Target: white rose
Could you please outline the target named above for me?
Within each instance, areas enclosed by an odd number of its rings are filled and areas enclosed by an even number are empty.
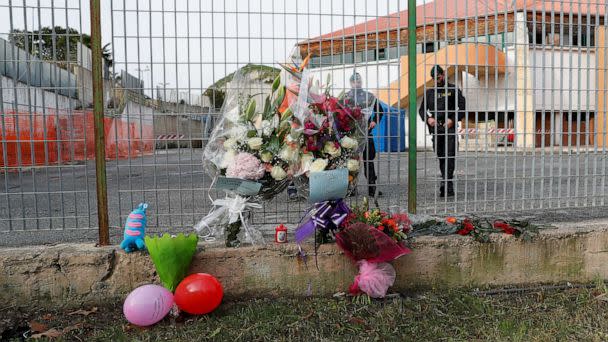
[[[227,168],[234,160],[237,154],[237,152],[233,150],[228,150],[224,155],[222,159],[222,161],[220,165],[220,168],[223,169]]]
[[[316,159],[315,161],[311,163],[310,168],[310,172],[319,172],[325,170],[328,164],[328,161],[325,159]]]
[[[226,150],[234,150],[236,149],[237,141],[235,138],[230,138],[226,140],[223,145]]]
[[[341,148],[336,146],[333,142],[326,142],[324,146],[323,152],[327,153],[328,154],[333,158],[338,157],[341,153]]]
[[[279,181],[280,181],[286,178],[287,176],[287,174],[283,168],[279,166],[274,166],[271,170],[271,177],[276,180]]]
[[[261,155],[261,160],[266,163],[268,163],[272,160],[273,156],[274,155],[270,152],[263,152]]]
[[[244,141],[247,137],[248,129],[247,127],[242,125],[232,127],[229,131],[229,136],[234,139],[238,141]]]
[[[248,139],[248,146],[253,150],[259,150],[263,144],[263,139],[259,137],[253,137]]]
[[[274,129],[271,122],[267,120],[263,120],[261,124],[261,128],[260,131],[263,136],[269,136],[273,133]]]
[[[308,153],[307,154],[303,154],[301,157],[301,172],[305,172],[309,171],[311,165],[314,159],[314,157],[312,154]]]
[[[359,170],[360,166],[360,164],[358,160],[350,159],[347,162],[347,167],[350,172],[355,172]]]
[[[356,149],[358,146],[358,141],[347,136],[344,136],[340,141],[341,146],[347,149]]]
[[[290,162],[294,162],[298,160],[298,148],[290,145],[285,145],[281,150],[279,153],[279,157],[285,161]]]

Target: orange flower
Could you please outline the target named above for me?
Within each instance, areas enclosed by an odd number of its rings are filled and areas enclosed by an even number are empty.
[[[283,114],[289,107],[291,102],[292,103],[296,101],[297,97],[293,92],[287,91],[286,90],[285,96],[279,108],[278,109],[279,113]]]
[[[364,218],[367,219],[369,219],[370,215],[369,211],[366,211],[364,214]]]
[[[352,183],[354,179],[355,178],[351,175],[349,175],[348,178],[349,183]]]
[[[448,217],[447,219],[446,217],[446,222],[450,224],[455,224],[457,223],[457,219],[454,217]]]
[[[298,71],[303,71],[304,69],[308,64],[310,60],[311,56],[310,52],[303,61],[300,67],[300,70]]]

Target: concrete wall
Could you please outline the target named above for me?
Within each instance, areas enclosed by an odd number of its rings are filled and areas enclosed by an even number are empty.
[[[29,87],[27,84],[19,82],[14,83],[12,78],[4,76],[0,76],[1,105],[0,109],[4,109],[4,111],[12,111],[19,112],[26,111],[39,112],[54,113],[58,110],[66,110],[80,106],[80,101],[69,97],[65,96],[37,87]],[[15,98],[17,103],[15,104]]]
[[[418,287],[479,287],[567,282],[578,283],[608,278],[608,221],[562,224],[558,230],[546,230],[532,242],[525,242],[506,235],[495,235],[490,243],[480,244],[467,237],[454,236],[444,237],[420,237],[413,244],[413,253],[394,262],[398,277],[392,291],[404,291]],[[123,300],[127,294],[139,285],[158,281],[148,254],[142,253],[126,254],[115,247],[96,248],[91,245],[58,245],[0,249],[0,302],[6,306],[14,304],[41,305],[92,303],[106,303],[113,300]],[[346,292],[356,272],[355,266],[333,245],[323,245],[318,252],[318,270],[312,255],[312,246],[305,247],[309,252],[308,266],[297,258],[298,247],[293,244],[233,249],[213,248],[202,250],[195,256],[190,272],[203,272],[215,275],[223,285],[227,298],[243,297],[304,296],[330,296],[337,292]]]
[[[205,122],[201,120],[194,120],[190,115],[186,115],[169,113],[160,113],[154,116],[154,132],[155,136],[166,135],[183,135],[185,138],[178,140],[164,141],[162,140],[156,141],[157,148],[174,147],[179,143],[180,147],[192,147],[197,148],[202,147],[202,141],[204,137]]]

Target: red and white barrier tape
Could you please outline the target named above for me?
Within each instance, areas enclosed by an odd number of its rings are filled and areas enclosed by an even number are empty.
[[[467,129],[459,129],[458,133],[462,134],[467,133],[471,134],[472,133],[484,133],[495,134],[493,133],[502,134],[515,134],[515,129],[492,129],[482,130],[474,128],[471,128]],[[551,130],[545,130],[544,133],[547,133],[547,134],[551,133],[560,134],[559,132],[555,132]],[[544,131],[539,129],[535,132],[538,133],[543,133],[543,132]],[[562,134],[567,134],[567,132],[563,132]],[[580,132],[583,133],[585,132]]]
[[[481,130],[474,128],[471,128],[467,129],[459,129],[459,133],[470,133],[468,134],[475,133],[487,133],[492,134],[496,133],[503,134],[513,134],[515,133],[515,129],[493,129]]]
[[[185,135],[160,135],[156,137],[156,140],[162,141],[165,140],[180,140],[185,138]]]

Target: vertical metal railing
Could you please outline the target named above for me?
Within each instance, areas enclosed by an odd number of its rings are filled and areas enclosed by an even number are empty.
[[[95,168],[98,220],[98,244],[104,246],[110,244],[110,240],[108,212],[107,186],[105,152],[104,109],[104,96],[102,66],[101,31],[101,13],[100,0],[90,0],[91,36],[92,68],[92,90],[93,102],[95,153]]]
[[[376,133],[376,141],[386,141],[386,147],[373,162],[378,174],[377,189],[385,194],[376,202],[382,207],[403,206],[413,213],[438,215],[480,213],[551,215],[556,209],[565,213],[581,208],[598,217],[606,207],[607,154],[606,149],[606,34],[595,36],[606,28],[607,3],[599,0],[505,1],[395,0],[388,1],[302,0],[292,2],[254,0],[224,1],[163,0],[148,2],[122,0],[57,2],[8,0],[0,3],[0,62],[0,159],[0,231],[22,239],[33,230],[40,241],[60,241],[73,238],[70,229],[78,229],[88,240],[97,239],[101,245],[118,241],[125,216],[140,202],[150,202],[149,223],[151,230],[186,230],[210,209],[209,192],[215,195],[201,162],[202,150],[221,111],[221,99],[236,86],[229,80],[237,69],[264,70],[249,88],[263,93],[266,76],[280,72],[278,63],[288,61],[294,51],[299,59],[312,52],[310,71],[322,84],[330,74],[333,96],[349,90],[349,77],[356,71],[363,75],[363,86],[392,107],[384,133]],[[444,67],[450,82],[464,94],[468,104],[453,136],[457,142],[454,197],[440,197],[440,166],[432,141],[434,133],[418,115],[421,95],[433,87],[428,75],[435,64]],[[279,223],[297,223],[308,204],[289,201],[286,193],[253,215],[253,223],[266,227]],[[369,183],[361,172],[359,195],[367,195]],[[114,61],[108,59],[102,46],[108,46]]]

